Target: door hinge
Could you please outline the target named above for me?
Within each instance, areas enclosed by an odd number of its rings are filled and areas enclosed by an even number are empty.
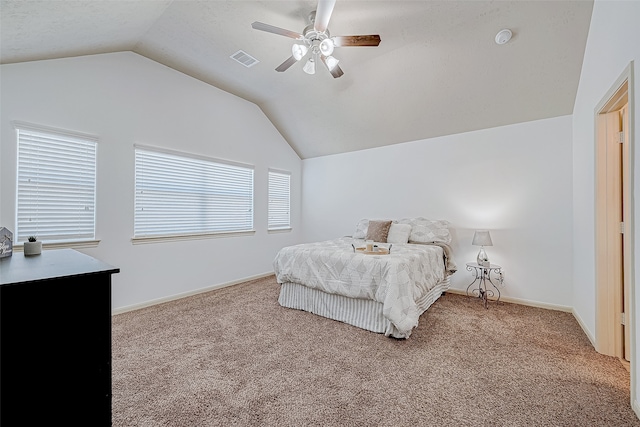
[[[624,234],[624,222],[620,222],[620,233],[623,234]]]
[[[617,142],[621,143],[624,143],[624,131],[620,131],[622,132],[619,132],[619,141]]]
[[[621,313],[621,324],[624,325],[626,324],[625,317],[625,313],[623,313],[625,312]]]

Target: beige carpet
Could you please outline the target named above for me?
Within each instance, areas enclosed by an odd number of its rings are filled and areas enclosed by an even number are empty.
[[[282,308],[277,304],[278,287],[273,276],[119,315],[113,316],[113,426],[632,426],[640,423],[630,407],[629,375],[617,359],[597,354],[571,314],[504,303],[494,304],[486,311],[478,299],[452,294],[443,295],[420,319],[420,324],[409,340],[396,340],[297,310]]]

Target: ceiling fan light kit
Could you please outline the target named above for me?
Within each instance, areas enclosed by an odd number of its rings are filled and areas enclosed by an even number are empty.
[[[330,72],[331,71],[338,65],[339,60],[332,56],[327,56],[324,58],[324,62]]]
[[[304,72],[311,75],[315,74],[315,63],[313,58],[309,58],[309,59],[304,66],[303,69]]]
[[[303,32],[299,33],[256,21],[252,23],[252,28],[292,38],[303,43],[297,43],[292,46],[292,56],[277,67],[276,71],[281,72],[285,71],[295,63],[299,61],[309,53],[310,57],[303,67],[303,71],[308,74],[315,74],[315,64],[319,58],[325,65],[334,78],[341,77],[344,73],[338,65],[339,60],[332,56],[336,47],[355,46],[378,46],[381,40],[379,35],[364,35],[331,37],[328,29],[328,25],[336,0],[318,0],[317,10],[310,13],[309,18],[311,24],[306,27]]]
[[[298,61],[303,57],[305,56],[308,50],[308,46],[298,44],[294,44],[292,47],[292,54],[294,58]]]
[[[319,45],[319,49],[321,54],[325,56],[329,56],[333,53],[334,49],[334,45],[333,41],[329,38],[325,38]]]

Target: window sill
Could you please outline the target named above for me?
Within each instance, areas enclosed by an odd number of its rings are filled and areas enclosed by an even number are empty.
[[[92,240],[88,241],[84,241],[62,242],[54,242],[50,243],[44,242],[42,244],[42,249],[64,249],[69,248],[73,249],[82,248],[89,248],[96,247],[100,244],[100,240]],[[13,252],[24,252],[23,243],[20,243],[13,246]]]
[[[152,236],[144,237],[132,237],[131,241],[133,245],[142,244],[158,243],[178,241],[191,240],[195,240],[217,238],[237,237],[242,236],[251,236],[255,234],[255,230],[250,230],[248,231],[222,232],[214,233],[183,234],[177,235]]]
[[[266,231],[270,234],[281,233],[291,232],[293,228],[289,227],[284,227],[286,228],[279,228],[269,229]]]

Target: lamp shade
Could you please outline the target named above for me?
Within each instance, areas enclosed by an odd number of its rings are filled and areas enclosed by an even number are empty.
[[[472,245],[481,246],[492,246],[492,242],[490,234],[488,230],[476,230],[473,238]]]
[[[303,71],[308,74],[314,74],[315,72],[315,63],[313,59],[314,58],[309,58],[309,59],[305,64],[303,68]]]

